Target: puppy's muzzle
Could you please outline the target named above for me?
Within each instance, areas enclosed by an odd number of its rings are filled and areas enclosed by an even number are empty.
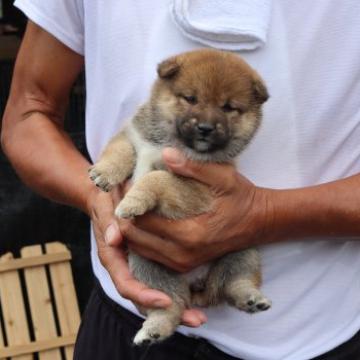
[[[178,135],[185,145],[199,152],[211,152],[225,147],[229,139],[229,133],[227,125],[222,121],[209,121],[199,120],[193,117],[194,118],[178,119],[177,122],[177,129]]]

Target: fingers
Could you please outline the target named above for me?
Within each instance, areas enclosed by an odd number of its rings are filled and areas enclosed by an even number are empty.
[[[165,294],[157,290],[151,289],[144,284],[136,280],[131,274],[128,265],[127,257],[123,248],[121,245],[123,238],[120,231],[119,225],[113,215],[113,205],[111,196],[106,193],[99,193],[93,201],[94,204],[91,212],[97,244],[99,257],[101,262],[108,272],[114,284],[121,295],[126,298],[144,307],[159,308],[167,307],[171,305],[171,299]]]
[[[118,186],[114,188],[110,194],[101,192],[100,198],[96,202],[95,211],[98,224],[104,239],[107,245],[112,246],[119,246],[123,242],[123,238],[118,225],[119,221],[114,215],[114,208],[124,196],[124,191],[131,185],[127,182],[122,186]],[[129,220],[120,220],[121,221],[126,222]]]
[[[201,215],[197,217],[180,220],[173,221],[173,220],[166,219],[163,217],[154,213],[149,213],[135,219],[135,226],[142,230],[156,235],[162,238],[171,240],[184,245],[184,241],[190,242],[192,237],[195,237],[195,235],[203,232],[202,224],[201,219],[207,217],[206,215]]]
[[[202,163],[189,160],[179,151],[173,148],[165,148],[163,151],[163,159],[168,167],[174,172],[180,175],[193,178],[215,189],[221,188],[225,190],[232,189],[234,185],[236,176],[237,174],[235,169],[232,165],[228,164]]]
[[[167,267],[182,273],[189,271],[202,263],[202,258],[203,254],[198,253],[191,248],[187,248],[181,245],[140,229],[131,224],[125,228],[121,228],[121,231],[127,239],[128,247],[139,255],[165,265]]]
[[[190,327],[198,327],[207,322],[207,318],[203,311],[202,311],[198,309],[187,309],[189,310],[185,310],[182,316],[182,324],[187,326]]]
[[[128,247],[133,250],[138,254],[144,257],[161,263],[167,266],[171,265],[167,257],[168,256],[172,257],[171,256],[172,251],[171,248],[173,244],[157,236],[139,229],[131,224],[120,224],[121,231],[127,239]],[[167,256],[164,256],[165,253]]]
[[[119,246],[122,242],[123,239],[118,225],[116,221],[111,220],[110,224],[109,224],[105,230],[104,237],[106,244],[110,246]]]
[[[144,284],[136,280],[131,274],[128,265],[127,258],[122,248],[105,246],[107,247],[99,249],[99,255],[113,282],[120,294],[131,301],[143,306],[153,308],[163,308],[171,305],[171,299],[165,294],[157,290],[151,289]]]
[[[114,211],[113,201],[110,194],[102,192],[99,190],[94,196],[91,212],[91,217],[98,231],[102,241],[109,245],[119,245],[123,241],[121,234],[117,221],[115,218],[113,213]]]
[[[161,253],[172,254],[171,247],[173,246],[171,243],[138,229],[132,225],[127,225],[122,230],[128,240],[130,248],[140,255],[162,263],[169,267],[174,267],[174,263],[161,256]],[[191,327],[199,327],[207,321],[207,318],[203,311],[199,309],[186,309],[182,316],[182,324]],[[130,288],[132,292],[135,288],[136,290],[136,294],[127,294],[133,299],[135,295],[138,298],[137,302],[142,302],[143,305],[145,301],[150,301],[152,296],[158,296],[159,291],[153,290],[154,294],[144,291],[140,288],[136,289],[138,285],[130,281],[125,286]],[[159,241],[159,247],[162,251],[153,250],[148,247],[149,244],[153,245]],[[164,307],[164,298],[160,301],[156,301],[155,304],[159,307]],[[184,270],[179,264],[179,269],[174,269],[180,271]],[[124,290],[120,288],[119,291],[121,292]],[[127,271],[125,269],[120,271]],[[122,227],[120,224],[120,230]],[[152,304],[150,307],[154,307]]]

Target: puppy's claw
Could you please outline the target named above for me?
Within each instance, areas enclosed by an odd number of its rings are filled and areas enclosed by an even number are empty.
[[[115,216],[119,218],[125,219],[129,219],[130,220],[134,218],[134,217],[136,217],[131,214],[118,209],[117,207],[115,211]]]
[[[271,306],[268,302],[261,302],[256,305],[257,309],[259,309],[259,311],[264,311],[268,310]]]

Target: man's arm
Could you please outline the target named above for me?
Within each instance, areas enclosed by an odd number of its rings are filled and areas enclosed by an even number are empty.
[[[216,164],[204,165],[188,161],[173,149],[166,149],[163,158],[171,170],[178,174],[196,179],[208,185],[213,191],[215,199],[211,213],[179,221],[171,221],[152,214],[146,215],[137,219],[136,226],[128,223],[122,225],[121,230],[128,240],[128,245],[140,254],[180,271],[187,271],[205,262],[229,252],[263,244],[301,238],[311,238],[317,236],[325,236],[332,240],[342,236],[360,239],[360,174],[350,177],[316,186],[285,190],[276,190],[257,187],[238,173],[231,166]]]
[[[109,273],[119,292],[125,297],[146,307],[166,307],[172,302],[168,296],[156,290],[150,289],[133,278],[129,272],[126,255],[121,247],[111,247],[107,245],[106,238],[121,242],[122,238],[114,214],[113,196],[97,189],[89,179],[87,172],[89,162],[80,154],[63,128],[63,121],[71,87],[83,67],[83,57],[75,53],[38,26],[30,22],[28,27],[16,62],[10,95],[3,119],[1,139],[3,149],[20,177],[26,184],[44,196],[58,202],[77,207],[89,215],[93,222],[100,260]],[[198,326],[205,321],[204,315],[198,310],[186,311],[183,317],[184,323],[190,326]]]
[[[16,61],[11,89],[3,120],[1,137],[3,150],[7,155],[21,179],[28,185],[41,194],[56,201],[74,206],[86,211],[87,191],[91,191],[91,184],[86,178],[87,162],[77,150],[68,136],[63,129],[63,121],[71,87],[83,67],[83,58],[63,45],[43,30],[30,22]],[[83,187],[73,185],[83,183]]]

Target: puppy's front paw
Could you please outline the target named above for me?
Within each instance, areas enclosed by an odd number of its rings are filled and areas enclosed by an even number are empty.
[[[90,179],[94,182],[97,187],[106,192],[109,192],[113,187],[116,183],[113,178],[112,174],[104,169],[100,166],[100,165],[96,164],[92,166],[91,166],[88,171]]]
[[[124,218],[129,219],[133,218],[137,216],[143,215],[148,209],[146,202],[142,199],[134,198],[130,196],[125,196],[125,197],[119,204],[116,208],[115,211],[115,215],[120,218]]]

